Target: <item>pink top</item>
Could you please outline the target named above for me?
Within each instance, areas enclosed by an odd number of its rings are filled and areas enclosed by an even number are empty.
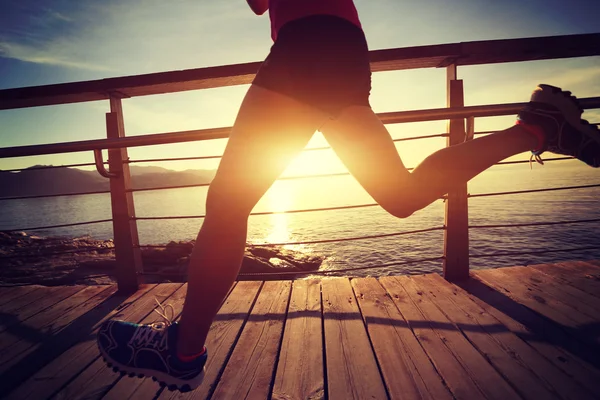
[[[269,11],[271,22],[271,35],[274,42],[280,29],[287,22],[312,15],[318,15],[323,14],[336,16],[347,20],[362,28],[355,5],[352,0],[269,0]]]

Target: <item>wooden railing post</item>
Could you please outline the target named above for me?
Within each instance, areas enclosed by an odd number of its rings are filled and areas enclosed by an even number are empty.
[[[142,271],[142,262],[137,229],[137,224],[134,218],[135,214],[133,196],[131,192],[130,174],[127,148],[108,150],[109,160],[109,171],[117,176],[110,178],[111,203],[113,222],[113,231],[115,246],[116,268],[115,272],[119,290],[125,292],[132,292],[138,289],[141,276],[137,273]],[[122,105],[121,98],[110,96],[110,112],[106,114],[107,136],[110,140],[125,136]]]
[[[450,281],[463,280],[469,278],[469,252],[467,184],[465,183],[450,190],[445,205],[445,222],[446,228],[444,236],[444,265],[443,272],[446,279]],[[449,65],[447,69],[447,107],[464,107],[464,100],[463,81],[457,79],[457,70],[456,65]],[[448,126],[449,134],[447,141],[447,146],[457,145],[465,141],[465,132],[464,119],[451,119]]]

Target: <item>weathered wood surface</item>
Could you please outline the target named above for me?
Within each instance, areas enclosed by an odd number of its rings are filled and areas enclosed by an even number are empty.
[[[1,392],[7,399],[271,399],[476,399],[600,399],[599,295],[600,289],[600,264],[593,262],[564,263],[473,271],[469,280],[453,285],[437,274],[373,278],[327,278],[316,280],[239,282],[234,285],[216,317],[207,341],[210,356],[205,380],[197,390],[183,394],[162,389],[153,380],[122,377],[107,368],[96,349],[95,336],[101,322],[111,317],[150,324],[161,317],[152,312],[158,302],[172,304],[176,319],[183,307],[187,285],[177,284],[146,285],[129,298],[115,292],[116,287],[40,287],[0,288],[0,314],[5,324],[0,332],[0,353],[3,363],[0,372]]]

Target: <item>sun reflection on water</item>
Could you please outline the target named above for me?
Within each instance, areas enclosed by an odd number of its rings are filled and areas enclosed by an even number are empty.
[[[295,241],[289,229],[289,214],[272,214],[269,219],[271,224],[264,239],[264,243],[285,243]],[[276,212],[286,211],[291,209],[293,204],[293,193],[290,185],[276,183],[267,194],[266,199],[269,209]],[[299,245],[288,245],[282,246],[287,249],[299,251],[310,252],[306,245]]]

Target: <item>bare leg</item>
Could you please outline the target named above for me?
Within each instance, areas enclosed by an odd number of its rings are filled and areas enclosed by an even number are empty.
[[[395,216],[406,217],[432,203],[457,185],[466,182],[496,163],[510,156],[531,150],[537,146],[537,138],[519,126],[515,126],[500,132],[455,146],[437,151],[428,157],[411,173],[406,169],[399,156],[388,131],[371,109],[363,106],[352,106],[345,110],[337,120],[331,121],[321,128],[322,133],[348,169],[365,189],[382,207]]]
[[[190,259],[188,289],[182,314],[178,345],[179,354],[190,355],[201,351],[211,324],[221,303],[237,276],[243,258],[247,231],[247,219],[253,207],[287,166],[290,160],[302,150],[326,117],[323,113],[293,99],[253,85],[246,96],[237,117],[228,143],[215,178],[210,186],[207,197],[206,216]]]

